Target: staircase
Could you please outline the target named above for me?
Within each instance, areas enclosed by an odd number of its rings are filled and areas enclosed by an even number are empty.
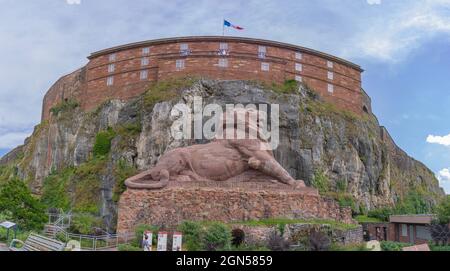
[[[58,214],[53,214],[49,213],[49,220],[47,224],[45,225],[44,230],[44,234],[48,237],[54,238],[61,232],[66,230],[70,227],[72,215],[71,210],[67,213],[65,213],[61,210]]]

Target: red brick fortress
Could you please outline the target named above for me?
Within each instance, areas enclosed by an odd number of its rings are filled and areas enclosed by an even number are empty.
[[[50,89],[44,98],[42,120],[50,118],[50,109],[57,104],[69,99],[77,100],[84,110],[92,110],[104,101],[110,99],[121,99],[126,100],[137,96],[145,92],[151,83],[176,77],[197,76],[220,80],[253,80],[282,83],[286,80],[297,80],[305,83],[315,90],[326,100],[340,107],[360,114],[364,112],[364,95],[361,89],[361,74],[363,70],[357,65],[345,60],[314,50],[294,45],[273,41],[249,38],[217,36],[206,36],[202,37],[184,37],[153,40],[118,46],[93,53],[88,57],[89,61],[85,67],[61,78]]]

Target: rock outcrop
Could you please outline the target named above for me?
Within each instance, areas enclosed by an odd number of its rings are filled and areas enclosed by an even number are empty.
[[[140,170],[146,169],[156,164],[161,155],[174,148],[208,142],[200,140],[174,140],[170,131],[174,118],[171,114],[172,107],[179,102],[192,105],[194,95],[203,97],[204,103],[233,104],[263,103],[280,105],[280,145],[274,153],[277,161],[296,179],[301,179],[310,184],[320,181],[326,192],[344,192],[352,196],[356,209],[370,209],[393,205],[407,196],[410,191],[420,191],[430,205],[434,204],[444,193],[432,171],[397,147],[387,132],[370,112],[362,116],[340,110],[325,102],[306,86],[287,91],[283,88],[261,86],[254,82],[238,81],[217,81],[201,80],[185,85],[165,83],[165,89],[154,87],[144,95],[128,102],[112,100],[101,105],[94,112],[84,112],[74,103],[62,104],[49,121],[41,123],[24,145],[0,160],[0,164],[14,166],[18,175],[29,183],[35,193],[42,193],[45,178],[50,174],[59,172],[69,167],[76,167],[94,159],[93,150],[99,132],[111,130],[111,145],[105,159],[104,168],[96,173],[98,194],[94,204],[98,206],[99,212],[110,229],[114,228],[117,211],[117,200],[114,195],[123,191],[122,177],[115,173],[115,167],[121,161]],[[69,187],[67,192],[73,203],[77,200],[76,190]]]

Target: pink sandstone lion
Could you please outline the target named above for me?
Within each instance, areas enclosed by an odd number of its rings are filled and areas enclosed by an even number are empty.
[[[290,175],[275,159],[272,152],[266,148],[262,148],[262,144],[268,144],[263,140],[259,139],[222,139],[217,134],[216,137],[211,143],[198,145],[175,149],[166,153],[161,157],[156,165],[152,168],[126,180],[125,183],[128,188],[137,189],[160,189],[166,187],[170,181],[216,181],[221,182],[229,180],[244,180],[255,179],[271,180],[283,183],[296,188],[306,187],[303,181],[293,179]],[[226,128],[226,118],[224,114],[223,120],[224,128],[224,134],[235,134],[237,127],[231,128]],[[246,119],[246,130],[261,128],[258,121],[256,126],[250,125],[248,119]],[[252,109],[239,109],[244,110],[246,115]],[[235,109],[235,114],[242,113]]]

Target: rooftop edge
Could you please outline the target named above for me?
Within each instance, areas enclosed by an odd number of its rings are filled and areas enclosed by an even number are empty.
[[[365,71],[360,67],[360,66],[344,59],[322,52],[312,49],[287,43],[280,42],[262,39],[228,36],[185,36],[187,37],[182,37],[164,38],[130,43],[109,48],[94,52],[87,58],[92,59],[99,56],[112,53],[123,50],[130,49],[138,48],[143,46],[164,44],[167,43],[183,42],[204,41],[227,41],[251,43],[295,50],[297,50],[328,59],[333,60],[336,62],[349,66],[361,72]]]

